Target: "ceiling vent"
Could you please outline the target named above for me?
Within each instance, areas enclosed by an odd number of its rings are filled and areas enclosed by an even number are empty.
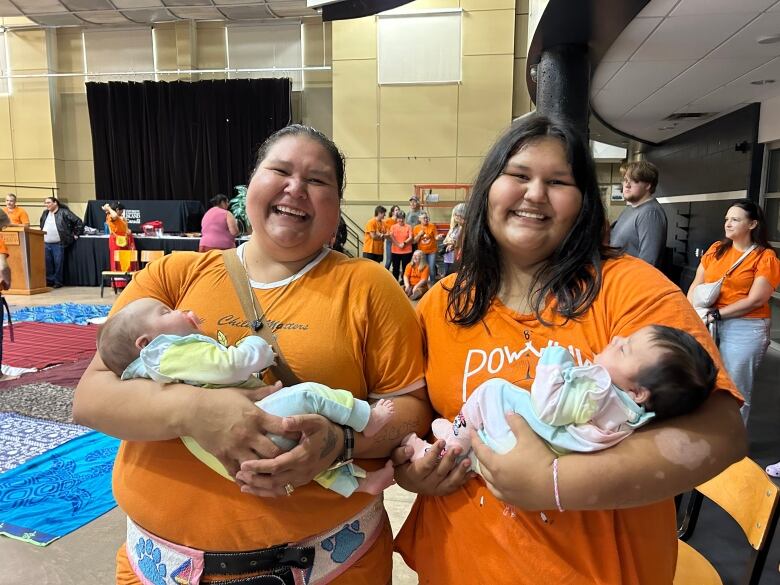
[[[675,121],[689,119],[698,119],[708,117],[712,115],[712,113],[702,112],[683,112],[679,113],[675,113],[668,116],[663,120],[670,121]]]

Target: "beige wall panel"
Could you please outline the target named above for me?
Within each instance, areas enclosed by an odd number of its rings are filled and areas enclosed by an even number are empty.
[[[357,19],[341,20],[332,22],[332,57],[334,61],[340,60],[363,59],[376,59],[376,24],[374,15]]]
[[[303,71],[303,84],[304,90],[312,87],[317,88],[328,88],[332,87],[332,71],[322,70],[324,71]]]
[[[406,211],[408,211],[408,199],[414,192],[414,186],[415,182],[405,182],[401,183],[386,183],[380,185],[380,199],[387,208],[393,204],[397,204]]]
[[[380,202],[374,201],[361,203],[342,204],[342,212],[355,222],[359,226],[364,226],[373,215],[374,209]],[[362,246],[361,248],[361,255],[362,253]]]
[[[515,11],[516,7],[516,0],[461,0],[461,7],[466,11],[497,10],[507,9]]]
[[[333,89],[333,138],[347,157],[369,158],[377,156],[377,136],[378,128],[376,64],[376,60],[359,60],[355,61],[336,61],[333,65],[334,84]]]
[[[473,184],[484,158],[485,157],[458,157],[457,162],[457,171],[456,182],[461,183],[469,183]]]
[[[57,58],[58,72],[64,73],[83,72],[84,68],[82,40],[82,36],[80,32],[71,32],[66,29],[61,29],[57,31]]]
[[[454,182],[456,174],[456,158],[440,158],[416,157],[414,158],[382,158],[379,162],[380,185],[391,183],[423,183]]]
[[[512,108],[512,114],[513,118],[520,116],[532,110],[533,106],[528,91],[528,87],[526,81],[526,58],[514,59],[513,93]]]
[[[332,61],[332,22],[328,22],[323,24],[323,52],[325,61],[324,62],[325,65],[331,65]]]
[[[516,5],[516,13],[521,14],[528,14],[529,10],[529,0],[517,0]]]
[[[302,28],[303,46],[303,64],[317,66],[322,65],[324,61],[324,28],[322,23],[305,23]]]
[[[63,160],[58,160],[56,165],[57,169],[57,179],[60,184],[67,183],[94,183],[94,168],[93,161]]]
[[[514,53],[516,57],[527,57],[528,43],[528,14],[517,14],[515,18],[515,42]]]
[[[14,167],[14,161],[11,159],[0,158],[0,184],[12,184],[16,183],[16,177]],[[8,188],[0,188],[0,195],[2,195],[4,191],[8,191]]]
[[[86,95],[85,76],[79,76],[77,77],[69,77],[57,78],[56,83],[57,91],[60,95],[68,93],[78,93]],[[92,81],[98,81],[98,78],[93,78]]]
[[[459,8],[460,4],[459,0],[417,0],[409,4],[400,7],[395,11],[400,12],[407,12],[417,10],[423,10],[447,8]]]
[[[514,29],[515,25],[514,10],[495,10],[491,11],[480,11],[463,13],[463,55],[510,54],[514,53]]]
[[[301,118],[303,123],[316,128],[331,138],[333,133],[333,100],[331,87],[320,88],[314,87],[307,87],[302,93],[302,114]]]
[[[354,183],[352,184],[348,183],[344,195],[344,201],[347,202],[350,200],[367,201],[376,201],[378,198],[377,194],[378,192],[378,188],[377,184],[362,184]]]
[[[53,142],[50,109],[48,79],[17,79],[10,105],[10,114],[13,145],[15,159],[53,158]]]
[[[46,43],[44,30],[27,30],[25,31],[15,30],[8,35],[9,50],[11,61],[11,69],[15,72],[20,72],[30,70],[43,70],[47,69]]]
[[[176,33],[175,27],[171,24],[167,24],[163,26],[155,26],[154,30],[157,58],[157,69],[169,70],[176,69],[177,65]]]
[[[61,96],[61,103],[60,116],[58,122],[64,141],[62,150],[58,151],[58,156],[66,159],[86,161],[91,161],[93,157],[89,116],[87,105],[86,94],[66,94]]]
[[[16,158],[14,164],[17,183],[28,185],[52,185],[56,184],[55,164],[55,159],[22,159]]]
[[[381,122],[380,143],[380,152],[382,157],[454,157],[456,153],[458,84],[437,85],[383,86],[380,89],[380,111],[379,118]]]
[[[94,184],[92,183],[65,183],[59,185],[58,191],[61,198],[66,199],[71,210],[78,216],[83,218],[86,207],[86,202],[96,198]]]
[[[11,127],[10,108],[10,97],[6,96],[0,96],[0,159],[13,159],[13,151]]]
[[[376,184],[378,181],[378,162],[376,158],[348,158],[346,164],[347,182],[350,184]]]
[[[199,68],[204,69],[222,68],[226,67],[225,29],[224,25],[219,27],[211,27],[199,26],[197,34],[197,61]]]
[[[510,123],[512,118],[513,66],[513,55],[463,56],[463,83],[460,88],[460,94],[458,108],[458,156],[483,156],[501,131]]]

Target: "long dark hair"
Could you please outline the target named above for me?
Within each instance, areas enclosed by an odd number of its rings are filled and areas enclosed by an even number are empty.
[[[751,232],[751,239],[758,247],[758,253],[770,247],[768,239],[768,232],[765,217],[762,208],[749,199],[741,199],[732,203],[729,207],[737,207],[745,211],[749,221],[756,221],[757,225]],[[719,260],[732,246],[734,242],[730,239],[724,237],[720,242],[715,252],[715,258]]]
[[[594,164],[587,143],[570,124],[533,113],[516,121],[490,149],[479,172],[466,206],[462,239],[462,263],[448,296],[448,317],[456,324],[469,326],[481,321],[502,285],[501,253],[488,225],[488,194],[493,183],[502,174],[509,159],[521,149],[536,140],[547,137],[556,138],[564,146],[576,185],[582,193],[582,207],[570,232],[535,275],[531,287],[531,302],[535,315],[543,324],[541,313],[550,294],[557,300],[556,312],[566,320],[580,316],[588,309],[601,288],[601,261],[620,254],[607,245],[607,218],[600,196]]]
[[[345,161],[344,156],[332,140],[315,128],[299,124],[291,124],[277,131],[266,139],[258,149],[255,166],[253,172],[253,174],[266,157],[271,147],[282,138],[289,136],[304,136],[320,144],[328,153],[331,156],[337,181],[337,187],[339,199],[342,199],[344,190],[346,186]]]

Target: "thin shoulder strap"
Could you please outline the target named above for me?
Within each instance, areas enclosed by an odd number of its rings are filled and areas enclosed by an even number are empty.
[[[263,311],[252,289],[248,275],[238,256],[235,247],[222,251],[223,259],[226,269],[230,277],[235,291],[242,307],[246,322],[252,334],[260,337],[273,347],[276,354],[276,365],[270,366],[272,372],[286,387],[300,383],[299,378],[293,372],[283,356],[272,327],[268,324]]]
[[[725,274],[724,277],[727,276],[740,265],[745,258],[757,247],[756,244],[752,244],[749,248],[746,249],[743,253],[737,260],[729,269]]]

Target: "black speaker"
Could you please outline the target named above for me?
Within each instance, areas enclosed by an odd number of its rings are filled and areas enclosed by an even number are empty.
[[[330,21],[357,18],[372,15],[404,5],[411,2],[413,0],[344,0],[331,4],[324,5],[322,8],[322,21]]]

